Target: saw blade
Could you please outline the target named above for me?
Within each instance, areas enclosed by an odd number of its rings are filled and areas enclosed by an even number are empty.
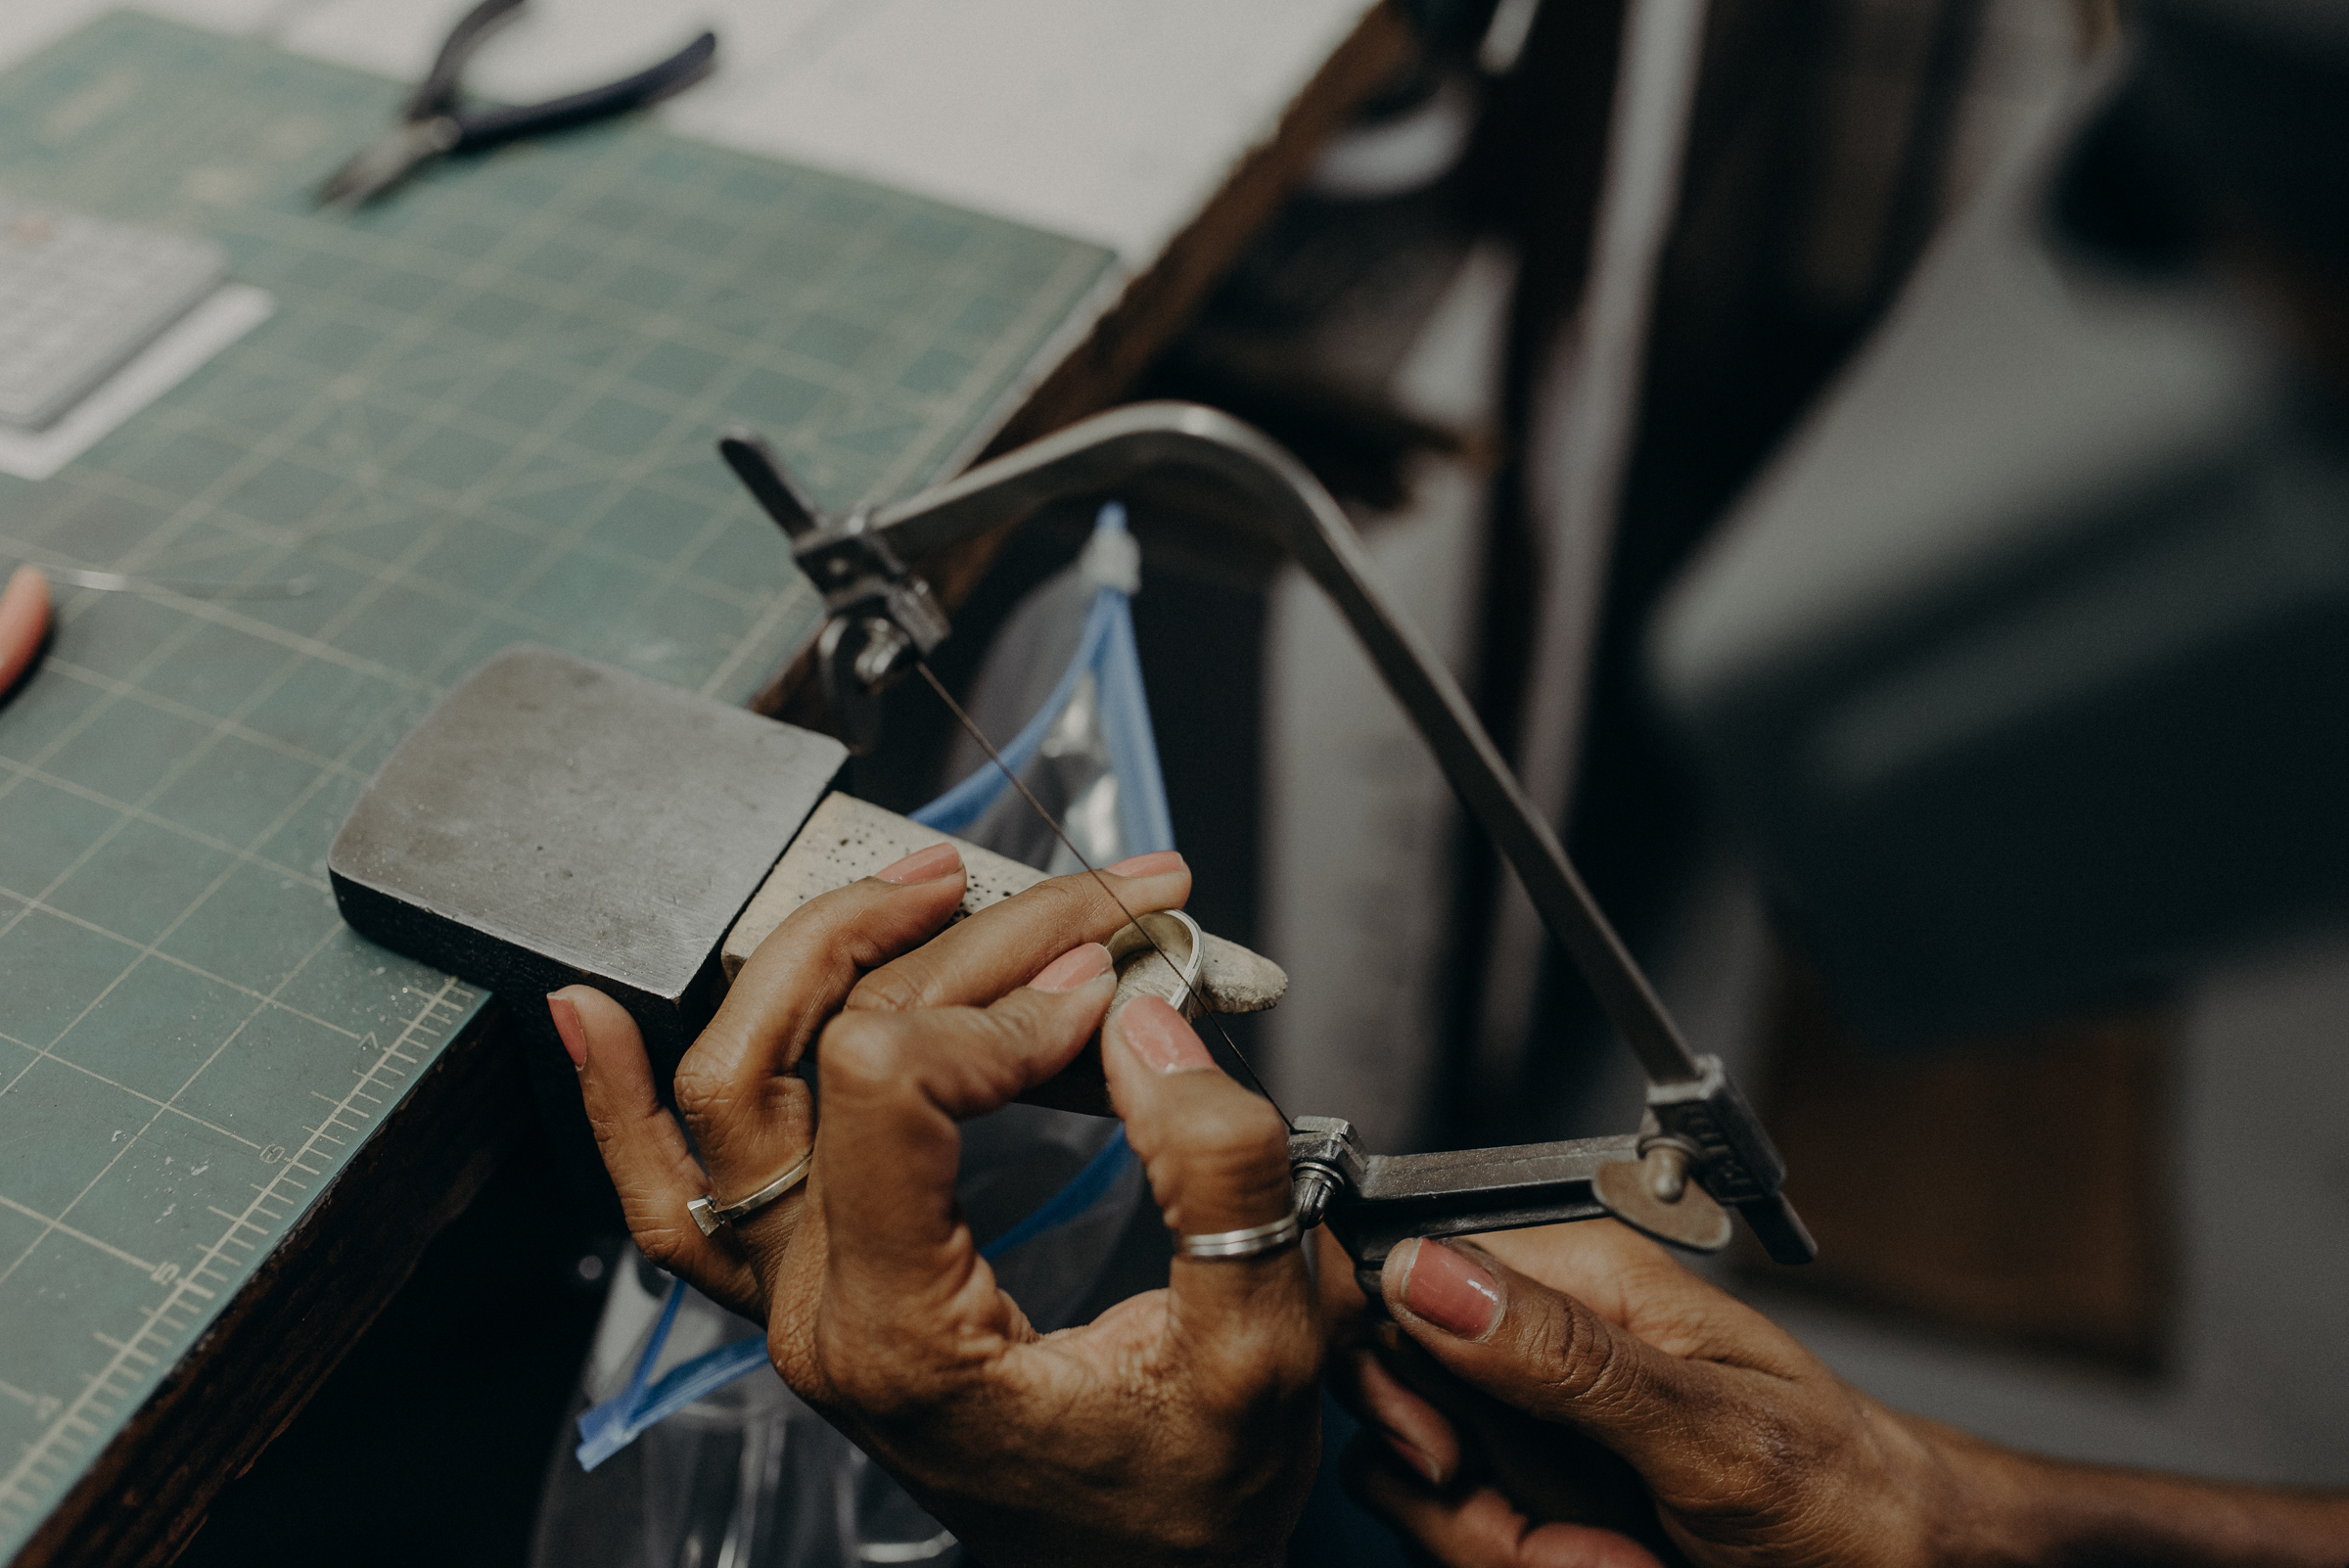
[[[917,657],[912,665],[963,729],[1058,842],[1082,867],[1181,983],[1200,1016],[1208,1020],[1228,1053],[1246,1074],[1252,1087],[1270,1104],[1287,1128],[1295,1128],[1245,1054],[1238,1047],[1195,985],[1121,899],[1028,786],[1017,776],[975,721],[949,692],[926,661]]]

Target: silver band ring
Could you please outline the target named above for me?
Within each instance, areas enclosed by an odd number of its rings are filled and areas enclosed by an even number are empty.
[[[1200,1261],[1242,1260],[1276,1251],[1296,1243],[1302,1234],[1299,1216],[1293,1211],[1275,1222],[1245,1228],[1212,1233],[1181,1235],[1176,1238],[1176,1250],[1180,1256]]]
[[[752,1194],[734,1203],[718,1205],[708,1195],[689,1199],[686,1207],[704,1237],[714,1236],[720,1227],[730,1224],[773,1203],[802,1182],[809,1172],[813,1152],[811,1147],[798,1161]]]

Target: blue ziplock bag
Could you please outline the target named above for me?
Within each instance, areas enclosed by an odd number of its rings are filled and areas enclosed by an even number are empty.
[[[1040,793],[1093,865],[1175,847],[1132,627],[1130,596],[1138,588],[1139,555],[1119,503],[1103,506],[1078,571],[1094,587],[1074,656],[1048,697],[1012,740],[998,749],[1005,764]],[[579,1416],[576,1457],[590,1471],[662,1419],[766,1364],[765,1338],[756,1334],[726,1344],[652,1377],[689,1287],[675,1279],[622,1392]],[[990,1264],[1092,1213],[1136,1164],[1121,1126],[1070,1181],[980,1250]],[[984,761],[911,818],[943,833],[975,838],[1006,811],[1029,809],[992,762]],[[1098,747],[1072,799],[1056,803],[1031,774],[1080,749]],[[1053,871],[1078,869],[1055,844]]]

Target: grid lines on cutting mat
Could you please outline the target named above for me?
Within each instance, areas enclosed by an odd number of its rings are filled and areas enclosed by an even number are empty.
[[[277,313],[46,484],[0,480],[0,565],[21,561],[245,587],[311,583],[282,598],[62,592],[57,639],[36,677],[0,708],[0,1555],[14,1549],[481,1000],[468,989],[353,937],[335,913],[322,866],[330,835],[391,747],[468,668],[513,640],[543,641],[733,701],[748,696],[806,634],[818,608],[779,538],[714,458],[710,440],[732,418],[763,427],[829,506],[924,484],[968,450],[1111,272],[1106,251],[845,179],[680,141],[641,124],[599,128],[439,168],[355,219],[311,212],[306,186],[391,115],[397,85],[134,15],[114,15],[0,78],[0,190],[208,236],[225,249],[233,278],[272,291]]]

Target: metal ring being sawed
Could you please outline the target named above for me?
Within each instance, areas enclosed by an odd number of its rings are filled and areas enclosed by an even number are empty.
[[[734,1222],[775,1202],[803,1181],[811,1168],[812,1147],[794,1164],[749,1196],[730,1204],[717,1205],[707,1195],[689,1199],[686,1207],[704,1237],[714,1236],[718,1229]]]
[[[1205,953],[1205,936],[1198,924],[1183,910],[1145,911],[1104,940],[1113,963],[1123,968],[1128,960],[1147,955],[1161,957],[1171,968],[1181,989],[1176,996],[1167,998],[1188,1017],[1206,1002],[1199,986]]]
[[[1302,1232],[1299,1215],[1294,1210],[1279,1220],[1251,1227],[1221,1232],[1180,1235],[1176,1237],[1176,1250],[1180,1256],[1199,1261],[1231,1261],[1248,1259],[1279,1250],[1297,1242]]]

